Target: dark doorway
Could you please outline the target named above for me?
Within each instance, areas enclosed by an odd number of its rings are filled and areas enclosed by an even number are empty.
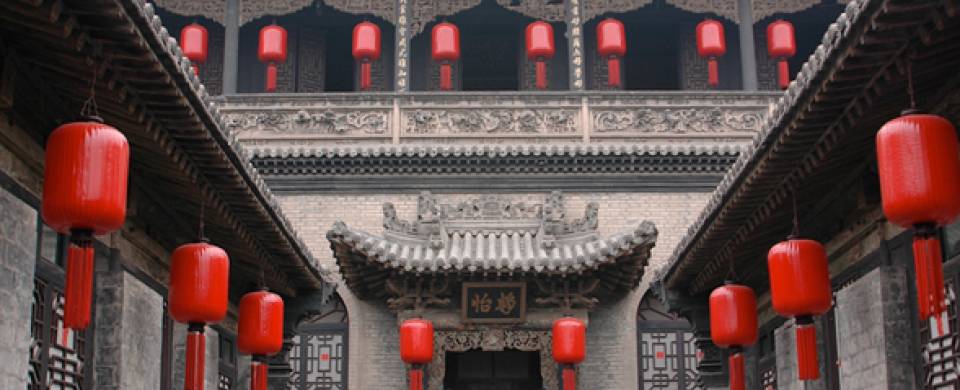
[[[446,352],[446,368],[444,380],[444,389],[451,390],[541,390],[543,386],[540,371],[540,357],[538,352],[527,352],[511,350],[492,352],[483,351],[451,352]]]

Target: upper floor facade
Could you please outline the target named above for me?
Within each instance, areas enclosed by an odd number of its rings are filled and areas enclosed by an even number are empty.
[[[259,145],[279,144],[382,143],[462,142],[492,138],[507,142],[594,142],[608,139],[685,138],[742,139],[752,137],[769,107],[779,96],[776,78],[776,61],[767,54],[766,26],[782,18],[795,25],[797,54],[788,60],[792,76],[818,47],[826,30],[844,9],[844,0],[293,0],[152,0],[165,26],[174,37],[189,23],[201,23],[209,32],[209,56],[198,73],[209,93],[223,95],[221,109],[241,138]],[[609,16],[625,24],[627,51],[622,60],[621,85],[613,88],[607,84],[607,62],[597,52],[596,24]],[[453,90],[440,91],[439,64],[431,59],[431,28],[442,21],[456,24],[460,32],[461,58],[453,63]],[[276,23],[288,30],[287,60],[279,65],[276,92],[265,93],[265,66],[257,57],[258,33],[264,26]],[[548,88],[535,87],[535,64],[525,53],[524,28],[538,19],[553,25],[556,53],[547,63]],[[364,20],[379,25],[382,38],[382,56],[371,64],[371,88],[360,92],[360,68],[351,53],[353,27]],[[696,25],[709,17],[724,25],[727,50],[719,59],[720,84],[714,88],[708,85],[707,60],[696,53]]]

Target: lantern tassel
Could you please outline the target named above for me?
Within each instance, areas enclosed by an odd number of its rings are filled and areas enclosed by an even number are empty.
[[[196,64],[192,64],[191,67],[192,68],[195,75],[199,77],[199,66]]]
[[[744,357],[741,351],[738,349],[728,357],[729,372],[729,390],[745,390],[744,363]]]
[[[205,341],[203,324],[190,324],[186,342],[186,367],[184,379],[184,390],[204,390],[204,384]]]
[[[68,249],[64,296],[64,310],[63,321],[64,327],[76,330],[83,330],[89,325],[92,306],[94,251],[89,233],[82,232],[74,235],[71,240],[72,242]]]
[[[258,360],[253,360],[251,364],[251,390],[267,390],[267,365],[262,362]]]
[[[440,86],[441,90],[447,91],[452,89],[452,69],[450,63],[445,62],[440,65]]]
[[[361,62],[361,75],[360,86],[361,90],[368,90],[371,85],[371,65],[369,61],[365,60]]]
[[[940,337],[943,333],[942,314],[945,310],[945,297],[943,276],[942,253],[940,240],[935,235],[918,232],[914,237],[913,245],[919,312],[922,320],[928,320],[931,316],[935,317],[937,324],[936,336]]]
[[[423,390],[423,373],[422,369],[418,368],[414,368],[410,369],[409,374],[408,372],[409,378],[409,390]]]
[[[546,63],[542,59],[538,59],[536,63],[536,88],[543,90],[547,88],[547,72]]]
[[[819,374],[816,333],[816,329],[812,318],[808,316],[796,317],[796,342],[798,365],[798,378],[801,380],[814,380],[819,378]]]
[[[708,61],[708,82],[710,86],[715,87],[719,86],[719,71],[717,59],[712,57]]]
[[[266,79],[265,92],[275,92],[277,85],[277,76],[278,72],[276,64],[274,62],[270,62],[267,66],[266,73]]]
[[[572,365],[563,368],[562,372],[562,376],[563,390],[576,390],[576,371]]]
[[[608,86],[613,87],[620,87],[621,83],[621,77],[620,62],[619,58],[615,57],[611,57],[608,61]]]
[[[786,59],[780,59],[778,63],[778,84],[781,89],[787,89],[789,85],[790,81],[789,69],[789,65]]]

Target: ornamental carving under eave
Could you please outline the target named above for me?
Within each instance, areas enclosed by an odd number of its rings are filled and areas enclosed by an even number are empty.
[[[178,15],[190,17],[195,16],[201,16],[216,22],[224,26],[226,4],[226,0],[154,0],[153,2],[159,7]]]
[[[462,134],[572,134],[578,131],[577,114],[574,110],[554,109],[458,109],[454,110],[416,110],[404,113],[404,132],[411,135]]]
[[[739,111],[717,108],[707,109],[697,108],[656,110],[643,108],[632,110],[608,110],[595,112],[593,116],[594,130],[599,133],[610,132],[667,133],[714,133],[747,132],[759,131],[761,126],[764,114],[757,111]]]
[[[277,133],[290,131],[299,134],[356,135],[381,135],[387,133],[389,120],[389,113],[382,111],[335,111],[331,110],[311,111],[302,110],[294,112],[231,113],[224,116],[227,127],[234,131],[245,132]]]
[[[515,0],[495,0],[500,6],[507,9],[535,19],[553,22],[560,22],[565,20],[565,6],[564,2],[553,3],[549,3],[542,1],[520,1],[518,5],[511,5]]]

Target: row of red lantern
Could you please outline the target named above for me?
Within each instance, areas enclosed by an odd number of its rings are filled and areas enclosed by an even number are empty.
[[[767,28],[767,47],[769,56],[778,61],[778,84],[781,89],[788,88],[790,80],[787,59],[794,56],[796,52],[795,30],[793,24],[784,20],[778,20],[769,24]],[[712,86],[719,86],[719,70],[717,59],[725,54],[727,49],[723,24],[717,20],[707,19],[697,25],[696,31],[697,49],[699,55],[708,60],[708,83]]]
[[[576,390],[576,376],[575,365],[581,363],[586,357],[586,327],[582,320],[572,317],[564,317],[554,321],[552,332],[552,354],[556,362],[562,366],[562,376],[563,390]],[[434,343],[434,328],[432,323],[424,319],[416,318],[403,321],[399,330],[400,352],[402,361],[412,366],[408,374],[409,390],[423,390],[423,368],[433,360]]]
[[[937,319],[937,333],[942,334],[942,316],[946,309],[941,246],[936,229],[951,223],[960,215],[960,148],[955,128],[947,119],[934,115],[908,112],[885,124],[876,135],[877,158],[883,211],[890,221],[901,226],[914,229],[913,247],[918,303],[921,320],[927,321],[931,316]],[[826,251],[819,242],[792,237],[770,248],[768,255],[768,268],[772,306],[779,315],[795,318],[798,377],[801,381],[819,378],[815,329],[812,316],[825,314],[832,306],[832,295]],[[753,344],[757,338],[756,299],[752,290],[746,286],[727,284],[714,290],[709,299],[712,338],[718,346],[736,348],[730,359],[730,390],[743,389],[743,359],[739,349]]]
[[[597,49],[600,56],[608,60],[608,86],[620,87],[620,60],[627,51],[625,28],[619,20],[608,18],[597,24]],[[556,53],[553,26],[540,20],[527,25],[525,32],[526,53],[529,59],[536,62],[536,86],[540,89],[547,89],[547,63]],[[461,57],[459,29],[452,23],[440,22],[432,30],[432,59],[440,63],[440,86],[442,90],[452,90],[452,77],[451,64]],[[354,26],[352,54],[360,64],[360,90],[368,90],[371,85],[371,63],[379,59],[382,51],[381,34],[379,27],[371,22],[364,21]],[[698,55],[708,59],[708,81],[711,86],[719,86],[719,71],[717,59],[726,53],[726,43],[723,23],[712,19],[707,19],[697,25],[696,31]],[[276,89],[277,63],[285,62],[287,55],[287,32],[282,27],[272,24],[261,28],[258,50],[258,60],[267,64],[265,91],[271,92]],[[792,23],[778,19],[767,27],[767,43],[769,56],[778,60],[778,83],[782,89],[789,85],[789,70],[787,60],[796,54],[795,32]],[[181,44],[185,55],[195,64],[203,64],[207,58],[207,29],[193,22],[181,31]],[[198,68],[194,64],[194,71],[198,73]]]
[[[83,331],[89,324],[94,273],[93,236],[106,234],[119,230],[125,222],[130,149],[128,142],[122,133],[95,116],[63,125],[54,130],[47,141],[42,208],[43,220],[56,231],[71,236],[66,265],[64,316],[64,327]],[[225,250],[204,242],[182,245],[173,252],[170,270],[169,304],[171,317],[179,322],[189,324],[186,347],[187,360],[185,388],[191,390],[203,389],[205,345],[203,333],[205,325],[221,321],[226,316],[228,300],[229,261]],[[282,345],[283,300],[275,294],[259,291],[246,294],[241,300],[238,330],[238,345],[241,352],[257,356],[254,363],[253,390],[265,390],[265,372],[259,358],[279,352]]]

